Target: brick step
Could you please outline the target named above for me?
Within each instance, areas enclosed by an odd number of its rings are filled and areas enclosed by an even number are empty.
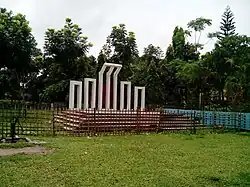
[[[192,126],[199,126],[199,124],[187,124],[182,123],[184,124],[177,123],[173,124],[165,124],[149,123],[141,123],[139,124],[135,122],[125,123],[119,123],[115,122],[109,123],[96,123],[82,124],[78,123],[78,124],[68,122],[68,123],[57,121],[59,123],[63,124],[65,126],[72,126],[77,128],[84,127],[99,127],[110,126],[114,127],[118,126],[150,126],[167,127],[175,127]]]
[[[61,111],[61,113],[65,114],[82,115],[155,115],[168,116],[172,116],[176,117],[185,116],[185,114],[175,113],[169,113],[153,112],[143,111],[137,112],[133,110],[122,111],[106,110],[108,111],[103,110],[99,110],[95,112],[91,110],[90,111],[80,110],[64,110],[66,111]]]
[[[161,121],[170,121],[175,120],[188,121],[195,121],[191,118],[185,117],[172,117],[170,118],[160,118]]]
[[[65,127],[83,128],[106,128],[108,127],[113,128],[128,127],[126,128],[135,127],[156,127],[160,128],[175,127],[193,127],[194,125],[195,124],[160,124],[160,125],[156,123],[140,123],[140,124],[133,122],[135,123],[123,123],[111,122],[109,123],[102,123],[83,124],[65,123],[64,124]],[[195,125],[197,127],[198,127],[202,125],[196,124]]]
[[[171,120],[173,118],[177,118],[190,119],[190,118],[185,116],[182,114],[171,114],[167,113],[163,114],[155,113],[149,114],[151,113],[138,113],[140,114],[134,113],[119,113],[115,112],[111,113],[98,113],[98,112],[94,114],[94,113],[79,112],[63,111],[64,112],[57,114],[65,116],[66,115],[74,117],[87,117],[89,118],[95,116],[96,118],[99,117],[105,116],[106,118],[121,117],[127,117],[132,116],[130,117],[145,116],[149,116],[147,117],[151,118],[155,116],[155,117],[159,117],[164,120],[170,119]]]
[[[154,118],[158,118],[161,116],[159,115],[151,115],[147,114],[133,115],[135,114],[131,115],[124,114],[119,115],[115,114],[110,114],[102,115],[104,114],[99,115],[101,114],[89,115],[91,114],[83,115],[75,114],[69,113],[71,114],[64,114],[62,113],[55,116],[67,116],[77,118],[127,118],[129,117],[134,118],[141,117]]]
[[[155,116],[136,116],[100,116],[96,115],[94,118],[94,116],[82,117],[70,115],[66,115],[60,114],[55,116],[55,119],[59,119],[67,121],[82,122],[86,121],[90,122],[95,121],[97,122],[102,121],[111,121],[109,120],[116,121],[125,121],[123,120],[130,121],[138,121],[136,120],[143,121],[158,121],[159,119],[159,117]]]
[[[143,118],[152,119],[156,119],[160,118],[160,119],[165,121],[166,120],[171,120],[175,119],[184,120],[191,120],[191,118],[186,117],[182,116],[178,117],[174,116],[170,116],[164,117],[164,118],[157,115],[100,115],[96,114],[95,116],[91,115],[82,116],[70,114],[67,115],[63,114],[59,114],[55,116],[58,117],[62,117],[75,118],[80,119],[84,118],[93,119],[104,119],[102,118],[109,119],[115,119],[132,118]]]
[[[71,118],[63,116],[57,116],[56,115],[55,120],[59,120],[67,122],[80,123],[95,123],[93,122],[100,123],[108,123],[111,121],[106,118],[85,118],[81,119],[77,118]],[[124,122],[124,119],[126,119],[126,123],[134,122],[143,123],[151,122],[152,123],[159,123],[158,119],[156,117],[155,119],[149,118],[115,118],[111,120],[114,122]],[[168,121],[162,120],[161,119],[161,124],[174,124],[178,123],[183,124],[187,123],[190,124],[194,123],[194,121],[189,119],[187,120],[179,119],[177,118],[173,120],[166,120]]]
[[[159,122],[159,118],[157,117],[149,117],[145,116],[137,117],[125,117],[127,116],[119,117],[114,117],[110,118],[106,117],[102,116],[104,117],[89,117],[85,118],[77,117],[64,116],[60,115],[62,116],[55,116],[56,119],[62,119],[69,120],[69,119],[81,121],[98,121],[109,120],[107,121],[114,120],[120,121],[129,120],[145,120],[154,121],[158,120]]]
[[[77,123],[79,124],[74,123],[66,122],[58,120],[55,122],[62,124],[66,126],[83,127],[96,127],[111,126],[115,127],[116,126],[149,126],[153,125],[156,126],[159,124],[155,123],[139,123],[139,124],[136,122],[125,122],[121,123],[117,122],[113,121],[115,122],[110,122],[94,123]]]
[[[128,130],[140,128],[141,129],[153,129],[151,130],[158,128],[155,126],[151,126],[147,125],[146,127],[146,125],[142,126],[132,125],[106,125],[104,126],[84,126],[76,128],[74,127],[69,126],[65,126],[64,129],[75,130],[75,131],[79,130],[83,131],[82,130],[88,131],[92,130],[90,131],[103,131],[123,129],[124,130]]]
[[[118,110],[120,111],[114,110],[95,110],[97,111],[91,110],[66,110],[64,111],[60,111],[62,112],[71,113],[75,113],[90,114],[98,113],[101,114],[108,114],[112,113],[121,114],[125,113],[130,114],[144,113],[149,114],[159,114],[162,112],[154,111],[150,111],[152,112],[147,111],[143,111],[127,110]]]
[[[116,110],[110,111],[101,111],[99,110],[95,112],[93,111],[74,111],[66,110],[61,112],[66,113],[72,113],[87,114],[161,114],[161,112],[155,112],[141,111],[137,112],[133,110],[127,111],[122,111],[118,110],[114,111]],[[170,112],[169,114],[171,114]]]
[[[169,124],[174,123],[198,123],[192,120],[181,120],[177,119],[179,120],[175,120],[169,121],[171,120],[165,121],[161,120],[160,122],[161,124],[165,123]]]
[[[118,122],[124,122],[126,119],[126,122],[135,122],[139,121],[140,123],[144,122],[143,123],[150,121],[150,122],[154,122],[159,121],[159,119],[145,118],[114,118],[111,120],[112,119],[102,118],[71,118],[63,116],[57,116],[56,115],[55,120],[59,120],[67,122],[82,123],[94,123],[92,122],[100,123],[113,121]]]
[[[80,128],[68,127],[64,127],[64,129],[68,131],[81,132],[91,132],[89,131],[96,132],[100,132],[117,131],[129,131],[133,130],[146,131],[154,131],[159,130],[157,131],[175,130],[192,130],[193,128],[192,126],[172,127],[171,126],[167,127],[163,127],[145,126],[144,127],[138,126],[107,126],[103,127],[96,127]],[[197,126],[195,127],[198,131],[198,129],[203,129],[207,127],[202,126]]]
[[[147,122],[141,121],[128,121],[124,122],[114,121],[109,121],[91,122],[84,122],[68,121],[56,119],[55,122],[60,123],[64,125],[69,125],[77,127],[80,126],[95,126],[112,125],[129,125],[133,124],[138,125],[157,125],[162,127],[165,126],[182,126],[189,125],[187,126],[199,125],[199,123],[191,123],[175,121],[169,123],[163,122],[162,121],[159,125],[159,122],[145,121]]]
[[[121,123],[128,124],[133,123],[137,123],[142,124],[140,123],[152,124],[169,125],[174,124],[172,125],[185,124],[190,124],[190,125],[194,124],[198,124],[200,123],[195,123],[192,121],[161,121],[159,124],[159,121],[155,120],[156,121],[140,120],[129,120],[123,121],[125,120],[120,121],[122,120],[103,121],[91,121],[85,120],[87,121],[82,120],[82,121],[71,119],[55,119],[56,122],[62,123],[66,123],[83,124],[96,124],[117,123],[117,124]]]
[[[135,131],[146,132],[153,131],[151,132],[157,131],[153,128],[143,128],[143,130],[141,129],[137,129],[133,127],[134,128],[115,128],[117,129],[110,128],[94,129],[95,130],[91,129],[74,129],[67,127],[65,127],[64,130],[75,133],[100,133],[105,132],[103,133],[112,132],[130,132]]]
[[[71,116],[67,115],[57,115],[54,117],[59,117],[57,118],[64,117],[68,118],[81,119],[102,119],[100,120],[105,119],[138,119],[136,118],[143,119],[159,119],[159,117],[155,116],[145,116],[147,115],[143,116],[144,115],[140,116],[90,116],[84,117],[69,115]]]
[[[183,122],[186,123],[184,122],[191,123],[195,121],[191,119],[173,119],[171,120],[159,120],[162,122],[171,123],[176,121],[181,122]]]

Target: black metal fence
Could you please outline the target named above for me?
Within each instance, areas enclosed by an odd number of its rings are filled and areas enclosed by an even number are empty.
[[[16,135],[35,135],[44,136],[67,135],[81,136],[88,135],[127,134],[133,134],[155,132],[184,131],[189,131],[194,132],[199,129],[216,128],[236,128],[236,126],[228,126],[222,125],[216,120],[212,121],[213,124],[205,124],[205,113],[194,111],[187,111],[183,110],[178,112],[159,108],[149,109],[143,111],[137,110],[125,110],[121,111],[109,110],[96,110],[92,109],[84,110],[70,110],[66,107],[62,105],[41,104],[13,103],[6,103],[4,104],[0,104],[0,131],[2,138],[15,134]],[[235,115],[235,120],[239,116]]]

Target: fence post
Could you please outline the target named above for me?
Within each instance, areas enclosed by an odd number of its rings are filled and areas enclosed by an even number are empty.
[[[97,134],[96,120],[96,108],[94,108],[94,128],[95,126],[94,130],[95,128],[94,133]]]
[[[137,128],[137,133],[139,133],[139,118],[138,120],[139,116],[138,108],[136,108],[136,116],[137,116],[136,120],[137,126],[136,124]]]
[[[53,107],[52,112],[53,114],[52,123],[53,136],[55,136],[55,111]]]
[[[194,120],[192,120],[193,122],[193,126],[194,134],[196,134],[196,114],[194,110]]]
[[[241,129],[241,122],[242,116],[241,118],[242,115],[240,111],[238,114],[238,120],[237,127],[237,131],[240,131]]]
[[[2,124],[1,133],[1,139],[5,138],[4,137],[4,126],[2,121],[1,126]]]
[[[158,119],[158,114],[156,119],[158,122],[157,124],[156,122],[157,126],[156,133],[159,133],[161,126],[162,116],[164,116],[164,110],[163,109],[159,109],[159,117]],[[156,114],[157,114],[157,113],[156,112]],[[160,121],[158,121],[158,120],[159,120]]]

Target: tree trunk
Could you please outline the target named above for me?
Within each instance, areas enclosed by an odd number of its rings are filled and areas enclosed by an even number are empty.
[[[224,90],[222,88],[221,93],[221,101],[224,101]]]

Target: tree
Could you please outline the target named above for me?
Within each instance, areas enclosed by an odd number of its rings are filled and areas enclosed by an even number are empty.
[[[200,53],[198,52],[196,52],[196,46],[193,44],[188,42],[184,45],[183,54],[183,60],[186,61],[186,62],[195,60],[195,61],[199,59],[199,57]]]
[[[138,51],[135,36],[136,35],[132,32],[127,32],[125,24],[120,24],[117,26],[112,27],[112,29],[111,33],[107,38],[106,44],[104,46],[102,50],[102,54],[106,56],[105,58],[107,62],[123,64],[123,67],[121,71],[120,76],[122,79],[126,79],[130,77],[132,72],[131,70],[131,66],[134,62],[138,56]]]
[[[205,18],[201,17],[197,18],[195,20],[191,20],[188,24],[188,28],[190,28],[194,30],[195,32],[195,41],[194,45],[196,46],[196,53],[198,50],[198,48],[202,48],[202,44],[200,44],[200,39],[202,31],[207,27],[205,26],[211,26],[212,24],[212,20],[210,19]],[[197,39],[197,36],[197,32],[199,32],[199,35]]]
[[[208,38],[212,39],[215,38],[219,38],[217,39],[221,40],[226,37],[235,35],[236,30],[235,30],[236,28],[234,20],[234,15],[229,6],[227,6],[222,16],[222,19],[220,23],[221,24],[220,29],[221,30],[213,33],[209,33],[208,36]]]
[[[181,60],[173,60],[169,61],[168,56],[163,60],[163,54],[162,50],[158,47],[154,46],[151,44],[144,49],[143,55],[139,58],[137,63],[133,64],[133,74],[131,78],[133,84],[140,85],[144,85],[147,87],[146,92],[147,96],[146,101],[149,104],[156,105],[163,105],[168,104],[181,105],[183,100],[183,91],[182,89],[183,85],[177,77],[176,75],[179,69],[185,62]]]
[[[216,92],[217,98],[218,98],[216,102],[221,104],[225,104],[229,102],[231,106],[238,104],[243,101],[247,102],[250,98],[249,92],[250,88],[248,84],[249,80],[250,80],[247,72],[249,69],[249,64],[250,58],[249,53],[250,45],[249,41],[249,37],[245,36],[237,35],[232,35],[234,36],[229,36],[217,41],[216,45],[214,50],[204,57],[203,61],[207,63],[203,65],[205,65],[212,75],[213,79],[212,83],[213,85],[214,95]]]
[[[35,72],[30,73],[28,77],[28,80],[25,87],[25,92],[30,96],[29,99],[36,102],[39,102],[39,95],[42,91],[44,87],[44,79],[45,79],[47,75],[43,74],[42,75],[44,68],[44,59],[41,55],[34,58],[33,62],[35,70],[33,71]]]
[[[220,95],[219,96],[220,100],[224,101],[224,96],[226,80],[233,80],[232,78],[228,79],[227,78],[229,73],[235,70],[233,69],[232,68],[231,63],[229,63],[228,59],[231,59],[233,54],[238,50],[234,48],[239,45],[235,43],[237,43],[239,39],[238,37],[234,38],[235,34],[235,28],[234,15],[229,6],[228,5],[222,16],[222,21],[220,22],[221,24],[220,29],[221,30],[214,33],[209,33],[208,36],[210,39],[217,38],[219,39],[215,45],[215,49],[211,52],[212,58],[210,58],[212,66],[213,71],[216,72],[217,83],[215,86],[218,90]],[[228,84],[226,85],[230,85],[232,84]]]
[[[85,56],[92,45],[88,42],[87,37],[82,35],[82,29],[77,25],[72,22],[70,18],[67,18],[65,24],[63,28],[58,30],[52,29],[48,29],[45,34],[44,59],[45,67],[43,71],[44,83],[45,87],[41,95],[43,100],[50,101],[65,101],[68,91],[69,82],[71,79],[76,80],[83,80],[83,78],[88,76],[93,73],[92,67],[94,58]]]
[[[220,39],[222,39],[226,37],[231,36],[235,34],[235,28],[236,30],[234,19],[234,15],[232,11],[231,11],[229,6],[227,6],[225,11],[222,16],[222,21],[220,22],[221,26],[220,27],[220,31],[218,37]]]
[[[163,52],[160,47],[152,45],[151,43],[150,45],[148,45],[145,49],[144,47],[144,52],[141,58],[143,58],[141,59],[149,62],[152,61],[159,62],[163,57]]]
[[[109,44],[105,44],[102,48],[98,56],[97,61],[98,62],[97,67],[97,69],[98,73],[101,69],[104,63],[106,63],[110,61],[111,59],[111,52],[112,54],[111,46]]]
[[[29,74],[36,70],[35,66],[33,62],[34,57],[37,55],[36,42],[33,35],[32,35],[30,26],[24,15],[20,14],[14,15],[12,11],[6,11],[8,10],[0,7],[0,74],[1,72],[0,80],[3,90],[2,94],[8,93],[12,99],[21,99],[24,94],[25,85],[27,84]]]
[[[163,74],[162,68],[163,62],[162,64],[163,53],[160,47],[151,44],[144,48],[144,52],[142,56],[138,59],[137,63],[134,63],[132,67],[133,67],[133,73],[131,79],[133,83],[133,84],[146,86],[147,101],[148,104],[160,104],[164,103],[164,101],[166,93],[163,91],[165,90],[163,86],[164,79]]]
[[[187,61],[187,62],[191,60],[198,60],[199,56],[199,53],[196,53],[195,47],[196,46],[188,42],[186,44],[186,36],[190,36],[191,32],[186,30],[186,32],[183,28],[176,26],[178,27],[175,27],[172,38],[172,44],[170,44],[167,50],[165,59],[166,58],[169,63],[171,60],[176,59]]]
[[[250,99],[249,94],[247,97],[247,91],[248,93],[250,89],[249,84],[250,77],[249,77],[248,73],[250,66],[250,38],[246,36],[238,35],[239,36],[232,35],[234,36],[229,36],[225,38],[221,41],[221,45],[217,48],[218,51],[224,54],[225,54],[224,59],[225,65],[224,63],[224,68],[227,67],[226,72],[225,70],[219,73],[224,73],[222,75],[225,81],[224,86],[224,88],[226,92],[229,97],[228,99],[232,102],[233,105],[239,101],[240,100],[250,101],[248,100]],[[229,49],[228,51],[229,47],[230,45],[230,51]],[[227,50],[225,51],[222,50]]]
[[[174,58],[177,59],[183,59],[184,50],[185,42],[185,33],[183,29],[184,28],[175,27],[172,38],[172,43],[174,54]]]
[[[166,52],[165,59],[168,61],[166,62],[171,62],[174,58],[174,52],[172,44],[169,44],[169,45]]]

